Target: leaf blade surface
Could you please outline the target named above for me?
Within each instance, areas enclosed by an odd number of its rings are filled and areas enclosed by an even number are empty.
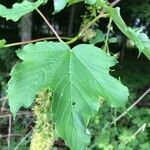
[[[30,44],[26,46],[21,50],[17,51],[18,57],[24,61],[17,64],[14,68],[11,73],[11,78],[8,85],[8,95],[10,108],[14,116],[20,107],[29,107],[33,102],[35,96],[38,91],[46,87],[50,87],[54,92],[52,108],[53,118],[58,134],[63,138],[68,146],[73,150],[85,150],[90,140],[90,135],[87,126],[91,117],[93,117],[97,112],[99,108],[99,98],[102,97],[106,99],[112,106],[117,107],[124,106],[127,100],[128,96],[128,91],[126,87],[121,84],[118,80],[109,75],[109,67],[114,66],[117,62],[115,58],[108,55],[100,49],[92,45],[84,44],[79,45],[71,49],[66,45],[62,43],[54,42],[39,42],[35,44]]]

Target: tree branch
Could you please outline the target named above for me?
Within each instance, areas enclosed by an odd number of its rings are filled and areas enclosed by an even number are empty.
[[[33,40],[20,42],[12,43],[4,45],[5,48],[8,47],[18,46],[28,44],[42,41],[47,40],[55,40],[58,38],[56,37],[44,37],[46,38],[41,38]],[[67,40],[71,40],[73,38],[67,37],[61,37],[61,39]],[[0,100],[1,102],[1,98]]]
[[[116,0],[110,4],[112,5],[110,6],[114,6],[118,4],[121,0]]]
[[[66,44],[71,44],[78,40],[86,30],[90,27],[101,18],[105,18],[108,17],[108,14],[104,14],[103,10],[101,13],[100,11],[100,14],[86,25],[84,29],[83,27],[83,30],[76,36],[70,41],[66,42]],[[111,6],[114,6],[122,0],[117,0],[112,3],[111,2]]]
[[[136,105],[150,92],[150,88],[144,92],[131,106],[124,112],[120,115],[112,122],[111,123],[110,125],[113,125],[114,124],[124,116]]]
[[[36,9],[39,14],[43,19],[48,26],[52,31],[58,39],[59,41],[64,43],[61,39],[60,37],[52,26],[48,21],[45,16],[44,16],[40,10]]]
[[[66,44],[71,44],[78,40],[89,27],[90,27],[101,18],[105,18],[109,15],[108,14],[104,14],[102,11],[98,16],[88,23],[83,29],[83,30],[80,31],[77,35],[78,36],[76,36],[70,41],[66,42]]]

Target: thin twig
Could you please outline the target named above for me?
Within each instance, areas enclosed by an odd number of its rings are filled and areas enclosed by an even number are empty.
[[[71,40],[65,43],[67,44],[71,44],[75,42],[79,39],[80,39],[80,38],[84,32],[96,22],[101,18],[105,18],[108,17],[108,14],[104,14],[103,10],[102,12],[101,10],[100,14],[91,21],[84,27],[86,28],[82,28],[84,29],[78,34],[76,35],[78,36],[76,36]],[[112,3],[111,2],[111,6],[114,6],[122,0],[117,0]]]
[[[125,144],[129,143],[129,142],[137,136],[137,134],[138,134],[142,131],[143,133],[146,127],[146,123],[144,123],[134,134],[130,137],[129,138]]]
[[[21,139],[21,140],[17,145],[14,150],[19,150],[19,148],[21,145],[31,133],[33,131],[31,130],[24,136],[25,137]]]
[[[33,40],[20,42],[14,43],[12,43],[4,45],[4,47],[10,47],[23,45],[37,42],[47,40],[54,40],[58,38],[56,37],[44,37],[46,38],[41,38]],[[71,40],[73,38],[67,37],[61,37],[61,39],[67,40]]]
[[[108,14],[104,14],[102,11],[98,16],[88,23],[77,35],[78,36],[76,36],[71,40],[65,43],[67,44],[71,44],[78,40],[79,38],[80,40],[80,38],[86,30],[90,27],[101,18],[105,18],[108,17]]]
[[[52,26],[48,21],[46,18],[39,9],[36,9],[39,14],[43,19],[48,26],[53,32],[58,39],[59,41],[64,43],[58,34]]]
[[[110,31],[111,29],[112,19],[110,17],[109,22],[107,28],[106,38],[105,41],[105,45],[104,49],[108,54],[109,52],[109,45],[108,44],[110,43],[108,43]]]
[[[32,116],[33,115],[31,111],[21,111],[16,114],[17,116],[22,115],[28,115]],[[9,117],[13,115],[10,113],[3,113],[1,114],[0,112],[0,119],[3,118]]]
[[[5,109],[5,107],[7,99],[4,99],[2,103],[1,111],[2,113]]]
[[[101,18],[107,18],[108,16],[108,14],[104,14],[102,11],[99,15],[87,24],[86,27],[82,28],[84,29],[79,33],[80,38],[84,32],[96,22]]]
[[[112,5],[110,6],[114,6],[120,2],[122,0],[116,0],[110,4]]]
[[[21,134],[8,134],[10,135],[7,134],[5,135],[0,135],[0,139],[4,138],[8,138],[8,136],[13,137],[19,137],[23,135]]]
[[[0,100],[0,102],[6,100],[8,98],[6,97],[1,97]]]
[[[150,88],[144,92],[131,106],[124,112],[120,115],[112,122],[109,124],[112,125],[114,124],[124,116],[136,105],[150,92]]]
[[[8,132],[7,145],[7,149],[10,150],[11,137],[10,134],[11,136],[11,132],[12,120],[12,116],[9,116],[9,123]]]

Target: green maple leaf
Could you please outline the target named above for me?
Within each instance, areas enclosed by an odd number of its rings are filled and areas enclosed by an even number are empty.
[[[141,33],[132,28],[131,28],[127,26],[126,25],[122,18],[120,14],[120,8],[116,7],[118,8],[114,8],[110,7],[109,6],[108,11],[111,17],[119,29],[136,45],[139,50],[140,53],[144,53],[145,56],[149,59],[150,59],[150,40],[146,34],[145,33]],[[143,39],[143,34],[145,38],[146,36],[146,38]]]
[[[88,4],[92,4],[91,5],[95,3],[97,1],[95,0],[54,0],[54,13],[56,13],[62,10],[63,8],[64,10],[64,8],[67,4],[71,4],[69,5],[76,3],[84,1]]]
[[[30,44],[26,46],[21,50],[16,53],[23,62],[17,64],[14,68],[11,73],[11,78],[8,85],[8,95],[10,108],[14,116],[20,107],[29,107],[32,103],[34,99],[37,92],[45,87],[51,88],[54,91],[52,108],[53,118],[57,132],[65,141],[68,146],[73,150],[85,150],[90,140],[90,135],[87,129],[87,126],[91,117],[95,115],[99,108],[99,98],[102,97],[106,99],[112,106],[117,107],[124,106],[128,98],[128,89],[123,85],[119,81],[113,77],[109,75],[109,67],[115,65],[117,61],[114,57],[108,55],[100,49],[92,45],[82,44],[77,46],[72,49],[68,46],[62,43],[56,42],[41,42],[34,44]]]
[[[54,13],[56,13],[62,10],[62,8],[63,10],[66,5],[67,5],[68,1],[69,0],[53,0],[54,2]]]
[[[36,9],[41,5],[47,2],[47,0],[38,0],[35,2],[30,2],[26,0],[25,0],[21,3],[16,3],[11,7],[13,8],[7,8],[4,6],[0,4],[0,16],[6,18],[8,20],[18,21],[20,18],[21,17],[26,14],[30,12],[31,12]]]

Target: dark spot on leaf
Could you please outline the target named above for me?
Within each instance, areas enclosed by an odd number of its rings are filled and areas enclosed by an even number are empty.
[[[72,101],[72,105],[75,105],[77,103],[73,102]]]

